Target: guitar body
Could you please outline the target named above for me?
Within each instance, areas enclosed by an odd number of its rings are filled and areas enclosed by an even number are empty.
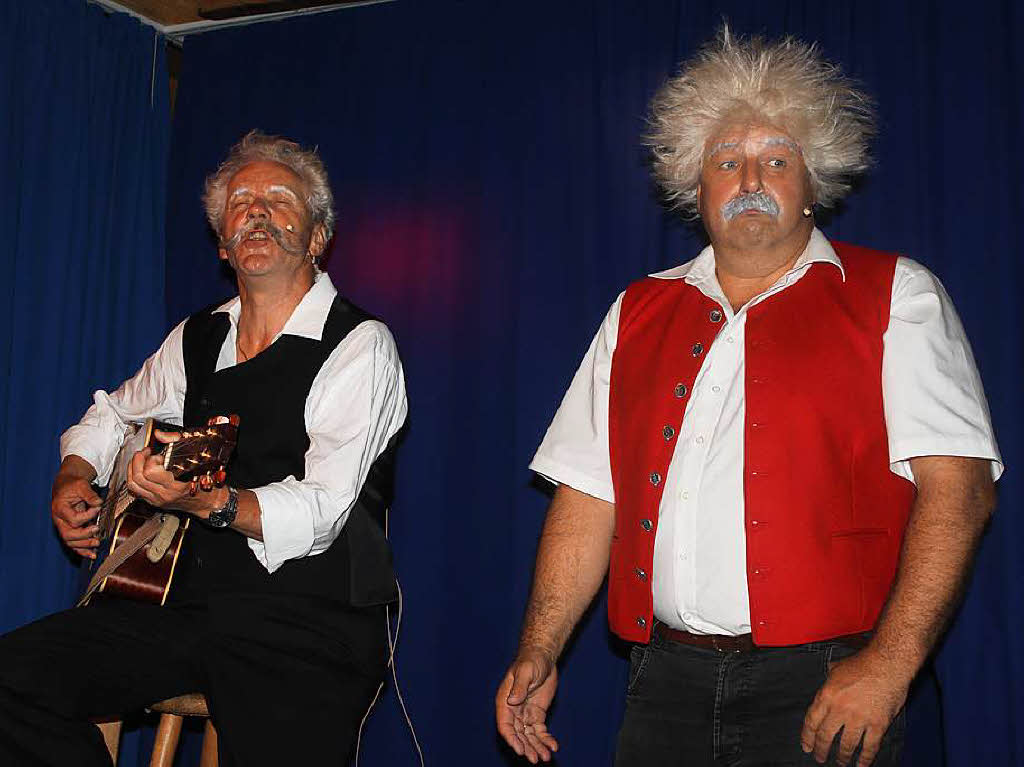
[[[153,541],[146,544],[105,579],[97,591],[107,595],[163,605],[169,592],[178,558],[184,541],[184,535],[191,520],[186,516],[176,528],[166,549],[156,562],[152,562],[149,557]],[[130,509],[120,516],[113,534],[110,548],[111,552],[123,544],[157,510],[145,515]],[[139,501],[132,506],[144,506]]]
[[[126,439],[116,459],[107,494],[96,520],[100,540],[111,539],[108,555],[94,575],[79,604],[86,604],[95,593],[163,605],[166,600],[190,519],[189,515],[160,511],[137,499],[126,487],[127,468],[136,452],[148,446],[163,459],[163,466],[179,481],[193,481],[193,493],[199,486],[207,490],[224,482],[224,470],[236,443],[239,418],[233,415],[213,417],[204,427],[179,432],[177,440],[166,444],[155,441],[155,429],[174,430],[150,419]],[[143,526],[147,528],[132,538]]]

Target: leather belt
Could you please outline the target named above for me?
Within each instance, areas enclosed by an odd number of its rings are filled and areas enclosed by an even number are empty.
[[[759,648],[754,643],[750,633],[735,636],[725,635],[707,635],[695,634],[675,629],[657,620],[654,627],[654,632],[661,638],[695,647],[714,650],[723,653],[743,653],[750,652]],[[870,633],[858,633],[831,638],[823,641],[839,642],[858,649],[864,647],[870,639]]]

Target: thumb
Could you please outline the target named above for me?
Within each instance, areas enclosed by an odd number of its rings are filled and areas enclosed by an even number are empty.
[[[509,705],[518,705],[524,702],[531,691],[541,683],[539,671],[535,663],[528,661],[522,661],[515,664],[509,672],[512,678],[512,686],[507,699]]]
[[[91,485],[87,484],[87,488],[83,493],[82,498],[89,507],[94,507],[102,505],[102,498],[93,490]]]

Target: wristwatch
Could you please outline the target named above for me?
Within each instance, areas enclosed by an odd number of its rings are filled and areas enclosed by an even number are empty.
[[[228,497],[225,505],[218,509],[213,510],[210,514],[204,521],[208,526],[216,528],[223,528],[231,525],[237,516],[238,506],[238,492],[235,488],[228,486]]]

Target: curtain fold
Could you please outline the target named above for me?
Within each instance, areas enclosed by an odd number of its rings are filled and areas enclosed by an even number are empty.
[[[256,127],[319,146],[331,174],[341,216],[327,267],[343,293],[387,321],[396,333],[409,381],[411,426],[401,453],[391,534],[406,600],[398,658],[401,687],[430,764],[512,764],[493,733],[493,692],[514,651],[547,499],[525,468],[607,306],[632,279],[692,258],[703,237],[659,207],[640,144],[648,100],[658,85],[728,17],[735,31],[813,39],[878,98],[881,125],[875,169],[824,226],[830,236],[911,255],[937,271],[958,305],[981,368],[1008,471],[1000,485],[1000,507],[983,546],[967,599],[938,657],[946,726],[940,728],[934,696],[914,698],[907,764],[941,765],[943,737],[948,765],[1011,764],[1024,753],[1017,722],[1022,705],[1021,502],[1018,392],[1022,363],[1019,245],[1014,228],[1024,211],[1014,180],[1024,168],[1014,145],[1022,124],[1022,12],[1017,4],[868,0],[834,5],[802,0],[768,3],[669,0],[484,3],[437,0],[431,3],[397,2],[189,38],[173,135],[168,238],[168,323],[228,293],[198,201],[202,180],[243,132]],[[569,647],[550,726],[562,744],[559,765],[610,765],[626,679],[625,649],[610,637],[600,599]],[[405,765],[416,758],[392,692],[369,722],[363,745],[363,763]]]
[[[93,389],[116,387],[155,347],[165,330],[164,285],[166,158],[170,132],[164,42],[154,31],[123,15],[110,16],[80,0],[0,1],[0,136],[0,229],[5,235],[0,251],[6,278],[0,285],[0,437],[0,583],[0,632],[73,603],[80,579],[76,559],[62,549],[49,517],[49,488],[58,464],[58,435],[85,412]]]

